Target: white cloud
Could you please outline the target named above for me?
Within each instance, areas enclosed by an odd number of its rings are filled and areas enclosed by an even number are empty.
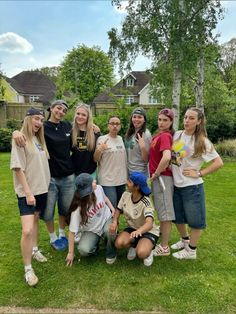
[[[21,53],[26,54],[30,53],[33,49],[33,47],[31,43],[29,42],[24,38],[15,33],[11,32],[7,32],[0,35],[0,50],[5,51],[11,53]]]

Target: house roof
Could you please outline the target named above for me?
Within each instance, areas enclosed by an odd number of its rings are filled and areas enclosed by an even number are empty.
[[[145,71],[132,71],[127,75],[123,78],[114,86],[108,91],[101,93],[96,97],[95,98],[93,102],[95,103],[99,103],[114,102],[114,98],[111,96],[113,95],[117,96],[126,95],[126,94],[131,95],[138,96],[140,92],[150,81],[150,74]],[[130,76],[135,80],[134,85],[134,86],[127,87],[126,85],[126,81],[129,76]]]
[[[54,96],[56,91],[56,87],[55,85],[49,78],[39,71],[23,71],[15,76],[9,79],[9,77],[7,80],[11,85],[19,94],[28,95],[38,95],[44,98],[48,96],[51,99],[45,99],[48,101],[52,100]]]

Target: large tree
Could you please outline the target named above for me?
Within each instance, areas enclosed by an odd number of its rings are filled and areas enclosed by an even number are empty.
[[[172,74],[171,82],[172,84],[172,106],[174,110],[176,126],[178,126],[181,89],[181,84],[183,79],[190,69],[196,68],[197,61],[202,59],[204,48],[212,36],[212,32],[217,24],[217,18],[222,12],[220,1],[204,0],[139,0],[129,0],[127,8],[127,14],[122,24],[121,32],[116,29],[111,29],[108,34],[110,39],[110,53],[114,60],[119,60],[120,70],[129,69],[136,57],[140,54],[150,57],[153,62],[153,70],[159,66],[166,67]],[[123,1],[114,0],[113,5],[119,5]]]
[[[95,46],[91,48],[84,45],[79,45],[68,52],[63,61],[60,67],[58,82],[59,87],[62,93],[66,92],[70,92],[84,102],[91,103],[96,96],[102,91],[111,86],[113,82],[113,67],[110,59],[106,53],[102,51],[99,47]]]

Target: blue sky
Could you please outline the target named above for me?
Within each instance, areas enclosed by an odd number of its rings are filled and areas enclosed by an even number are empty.
[[[119,27],[124,16],[124,12],[118,12],[111,4],[110,0],[45,1],[4,1],[0,0],[0,57],[1,69],[9,78],[23,70],[27,70],[39,67],[59,65],[66,53],[79,44],[84,44],[90,47],[94,45],[100,46],[107,53],[109,46],[107,31],[114,27]],[[221,44],[236,36],[236,1],[221,1],[227,10],[224,20],[218,23],[217,30],[221,35],[219,40]],[[140,57],[132,70],[144,70],[149,66],[149,61],[143,57]]]

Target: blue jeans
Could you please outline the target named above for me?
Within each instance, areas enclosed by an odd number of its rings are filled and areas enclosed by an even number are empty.
[[[118,186],[102,186],[105,194],[108,197],[112,204],[114,208],[116,208],[122,195],[125,190],[125,185],[122,185]]]
[[[101,237],[94,233],[89,231],[83,231],[78,245],[78,249],[81,256],[87,256],[96,254]],[[115,235],[110,233],[109,230],[109,226],[112,222],[112,218],[111,218],[104,224],[103,229],[103,236],[107,242],[106,247],[106,257],[109,258],[114,258],[116,255],[116,249],[114,245],[116,234]]]
[[[205,203],[204,188],[202,183],[198,185],[194,185],[180,188],[181,187],[174,187],[174,195],[173,199],[175,214],[175,219],[174,223],[179,224],[188,224],[190,228],[197,229],[204,229],[206,226],[206,212]]]
[[[47,203],[43,218],[45,222],[52,221],[54,217],[55,207],[57,203],[58,211],[58,212],[60,216],[66,216],[67,213],[74,195],[75,187],[75,183],[74,185],[75,177],[73,173],[72,175],[65,177],[57,178],[53,177],[51,178],[48,192]]]

